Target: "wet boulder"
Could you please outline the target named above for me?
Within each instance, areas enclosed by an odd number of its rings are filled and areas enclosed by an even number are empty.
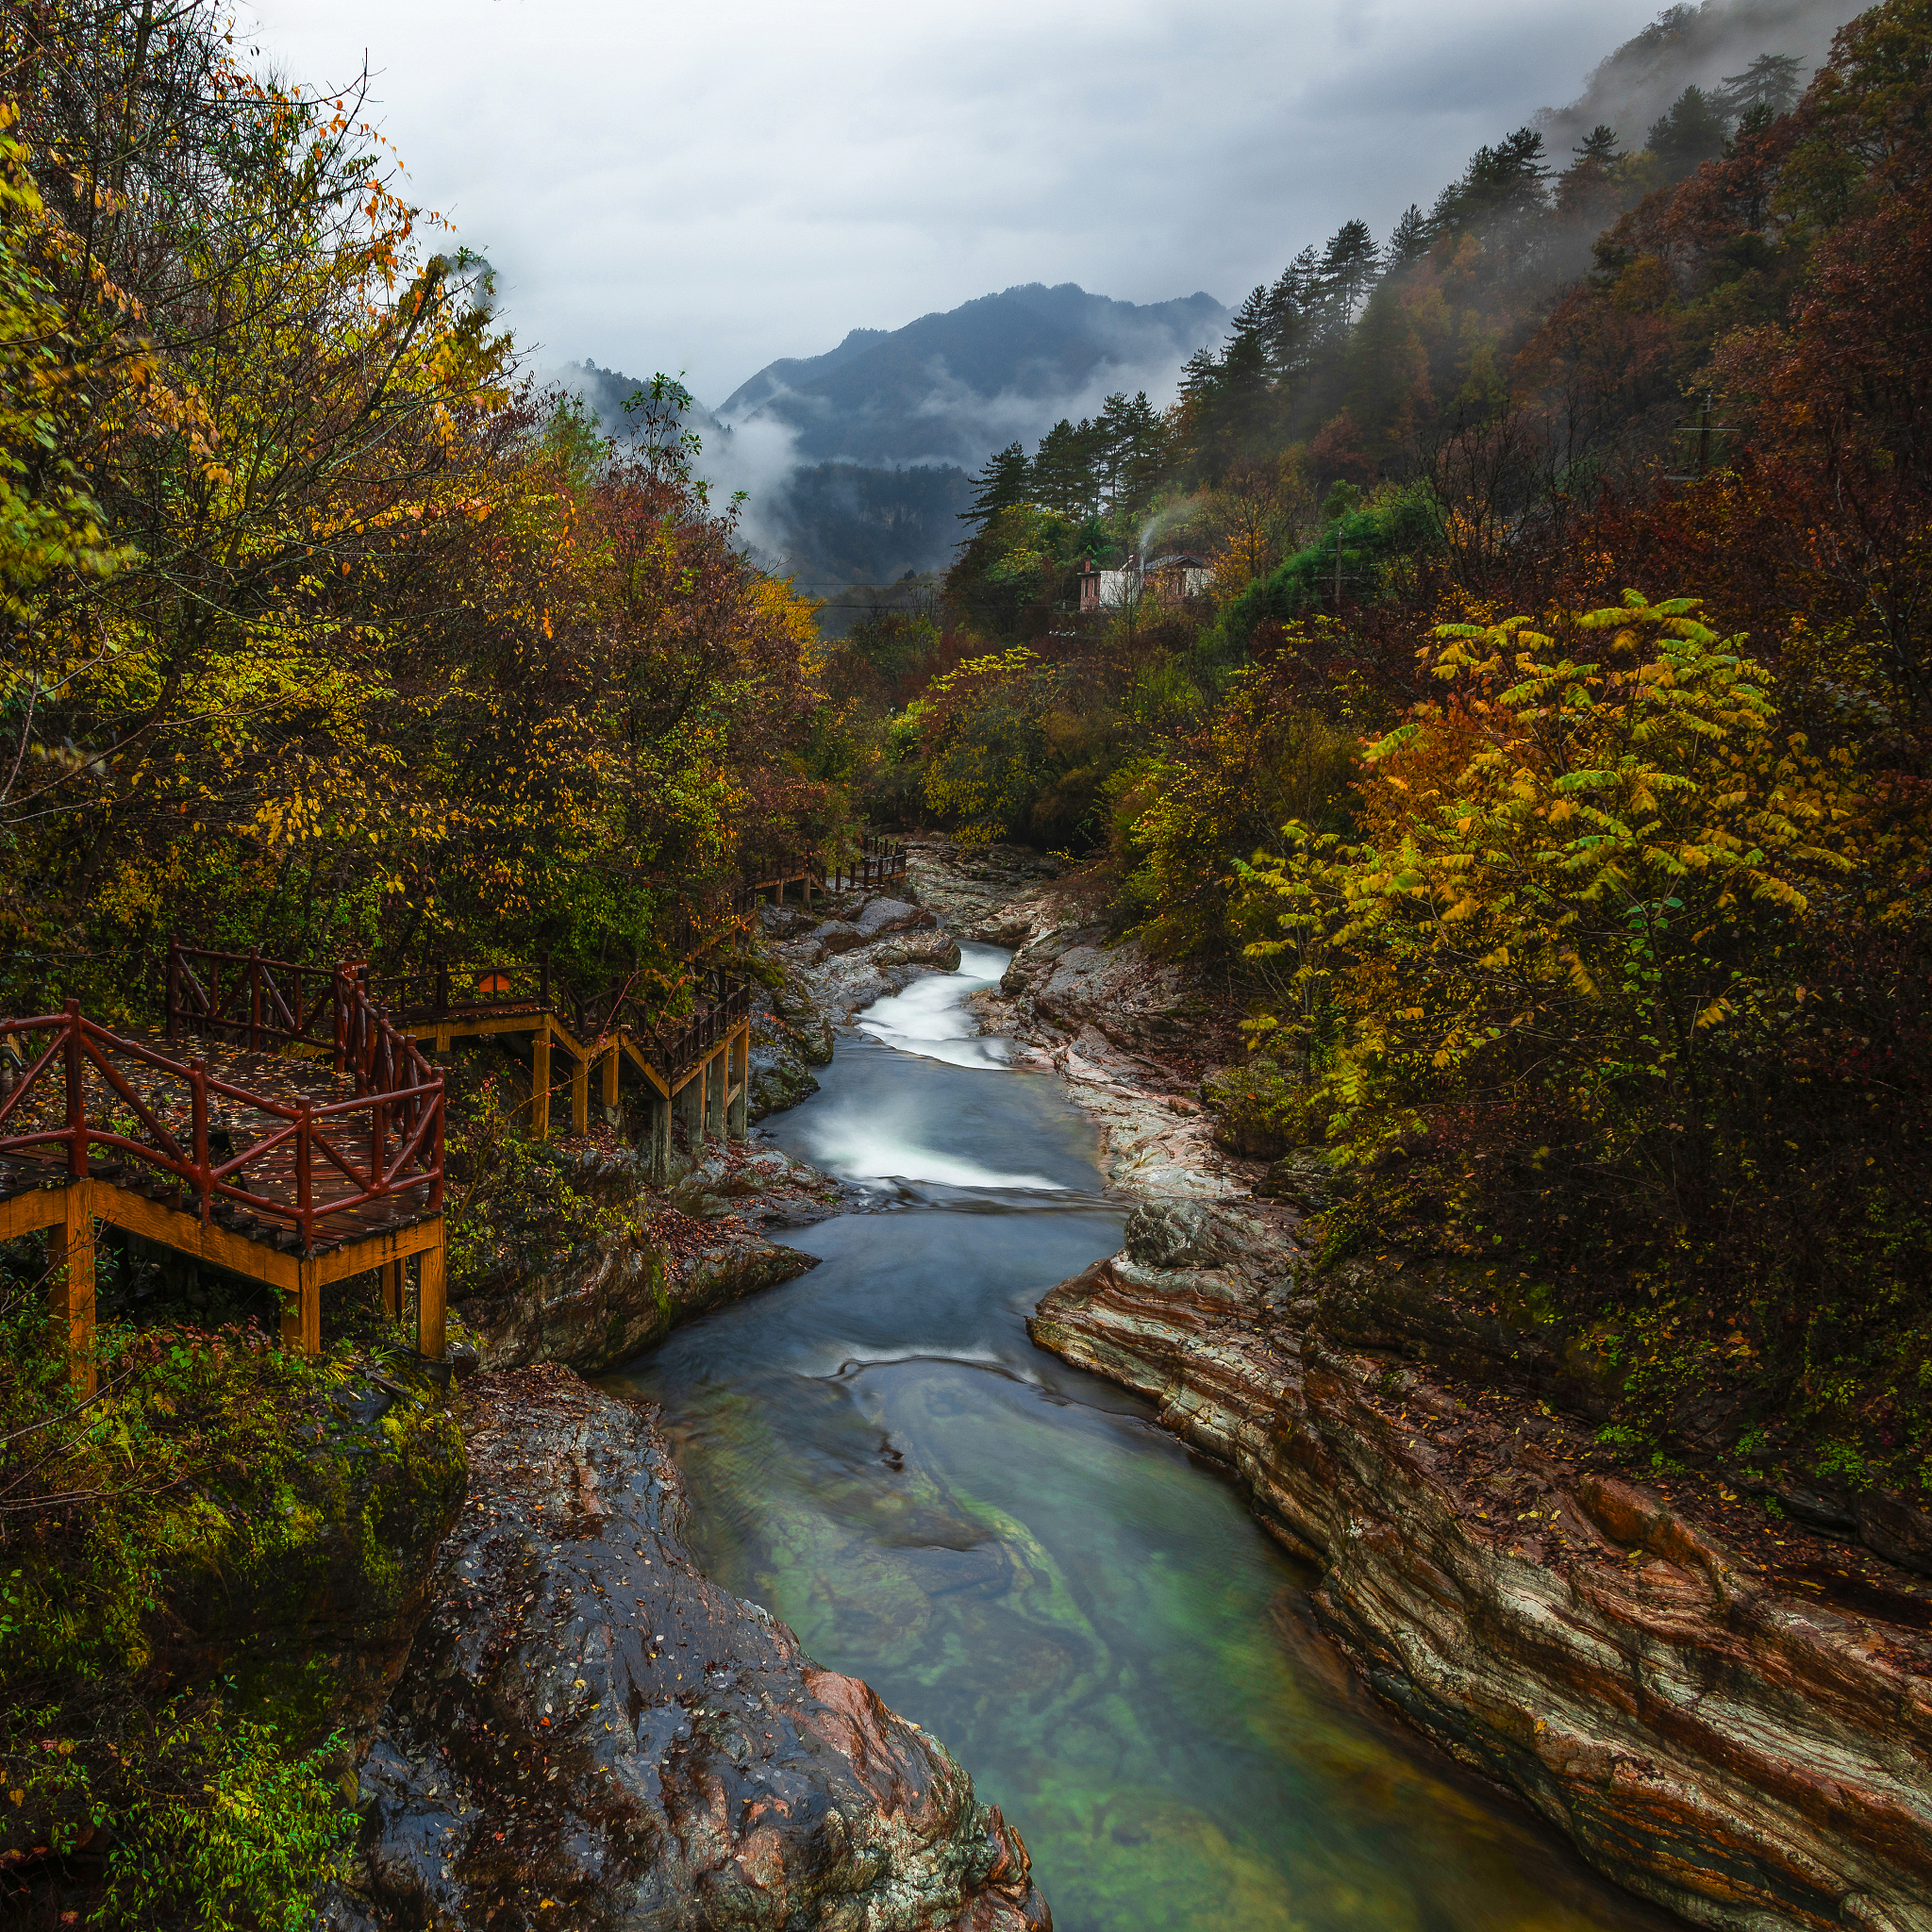
[[[442,1554],[434,1605],[363,1766],[361,1874],[334,1908],[339,1925],[355,1925],[358,1912],[455,1931],[555,1923],[586,1932],[621,1928],[847,1925],[874,1932],[1049,1932],[1050,1915],[1032,1884],[1025,1847],[937,1740],[887,1708],[863,1682],[816,1668],[787,1626],[706,1580],[684,1549],[685,1499],[653,1409],[607,1396],[562,1369],[545,1367],[472,1383],[471,1499]]]
[[[1196,1201],[1148,1201],[1137,1208],[1127,1223],[1124,1242],[1128,1257],[1141,1267],[1153,1269],[1194,1269],[1218,1267],[1238,1258],[1244,1248],[1238,1224]]]
[[[867,902],[853,923],[860,935],[862,943],[869,943],[890,933],[897,933],[935,925],[934,914],[925,908],[907,901],[889,898],[874,898]]]

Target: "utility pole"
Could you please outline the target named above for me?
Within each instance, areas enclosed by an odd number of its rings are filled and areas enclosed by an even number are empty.
[[[1673,435],[1696,438],[1693,475],[1673,475],[1668,479],[1676,483],[1701,479],[1710,472],[1715,438],[1739,433],[1735,427],[1713,423],[1713,392],[1707,388],[1700,407],[1695,411],[1694,421],[1673,431]]]

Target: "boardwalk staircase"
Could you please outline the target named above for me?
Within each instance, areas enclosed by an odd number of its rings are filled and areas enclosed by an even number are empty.
[[[91,1388],[97,1224],[114,1227],[271,1287],[282,1296],[283,1344],[308,1354],[320,1351],[320,1290],[329,1282],[380,1270],[390,1312],[400,1316],[413,1299],[420,1353],[437,1359],[444,1354],[443,1075],[376,1008],[364,986],[341,968],[327,975],[276,962],[257,962],[252,978],[266,999],[250,1044],[183,1056],[167,1041],[99,1025],[69,1000],[60,1012],[0,1021],[0,1241],[44,1229],[54,1317],[68,1338],[79,1380]],[[301,1058],[270,1050],[294,1042],[312,1050]]]
[[[628,980],[584,995],[521,961],[434,962],[378,975],[358,960],[322,967],[171,942],[166,968],[164,1035],[103,1027],[68,1002],[60,1012],[0,1021],[0,1241],[44,1229],[56,1318],[69,1338],[80,1378],[92,1378],[96,1224],[118,1228],[278,1290],[284,1344],[311,1354],[320,1348],[320,1292],[327,1283],[380,1269],[391,1313],[415,1312],[419,1352],[439,1359],[445,1349],[444,1074],[435,1061],[461,1040],[493,1039],[528,1060],[531,1133],[548,1136],[553,1097],[568,1085],[573,1133],[587,1132],[592,1082],[606,1109],[617,1108],[625,1082],[645,1113],[644,1153],[655,1174],[669,1172],[675,1116],[693,1149],[708,1137],[743,1139],[748,1129],[751,989],[710,958],[754,926],[764,895],[884,889],[906,877],[905,847],[867,838],[851,862],[790,853],[686,911],[673,927],[673,950],[691,969],[696,995],[690,1015],[670,1021],[644,1012]]]

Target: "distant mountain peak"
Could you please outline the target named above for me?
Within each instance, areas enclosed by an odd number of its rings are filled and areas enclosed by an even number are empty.
[[[853,328],[835,349],[817,357],[776,360],[736,390],[714,412],[729,424],[769,419],[793,432],[798,457],[892,467],[934,462],[977,468],[991,450],[1018,438],[1036,441],[1059,416],[1091,413],[1108,392],[1145,391],[1163,404],[1190,353],[1224,333],[1229,313],[1206,292],[1145,306],[1092,293],[1071,282],[1051,286],[1034,281],[975,298],[950,310],[930,312],[895,330]]]

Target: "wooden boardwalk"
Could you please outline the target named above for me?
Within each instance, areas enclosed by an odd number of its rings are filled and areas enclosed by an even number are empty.
[[[101,1027],[69,1002],[63,1011],[0,1023],[0,1240],[43,1228],[48,1238],[52,1307],[85,1380],[94,1323],[94,1224],[106,1223],[280,1291],[284,1343],[308,1353],[320,1350],[320,1290],[329,1282],[380,1269],[391,1312],[401,1312],[408,1261],[416,1259],[419,1351],[439,1359],[444,1352],[443,1075],[388,1024],[350,975],[338,972],[330,1011],[332,1049],[325,1060],[208,1041],[192,1056],[151,1034]]]
[[[92,1387],[95,1224],[104,1223],[272,1287],[281,1293],[284,1344],[319,1351],[321,1290],[329,1283],[380,1269],[391,1313],[402,1314],[413,1261],[420,1353],[440,1359],[445,1350],[444,1082],[433,1059],[464,1039],[500,1038],[529,1056],[531,1132],[548,1135],[553,1094],[568,1084],[573,1131],[587,1131],[593,1081],[606,1108],[617,1107],[625,1080],[645,1106],[645,1152],[658,1174],[671,1167],[674,1116],[684,1120],[688,1143],[748,1133],[751,987],[703,961],[729,938],[750,933],[763,894],[885,888],[906,877],[905,847],[868,838],[852,862],[795,854],[774,860],[675,920],[673,951],[698,977],[691,1013],[675,1021],[645,1013],[627,980],[585,998],[553,983],[547,962],[446,963],[378,977],[355,961],[325,968],[176,944],[169,947],[164,1031],[104,1028],[69,1002],[62,1012],[0,1021],[0,1240],[44,1231],[53,1310],[72,1347],[77,1379]]]

